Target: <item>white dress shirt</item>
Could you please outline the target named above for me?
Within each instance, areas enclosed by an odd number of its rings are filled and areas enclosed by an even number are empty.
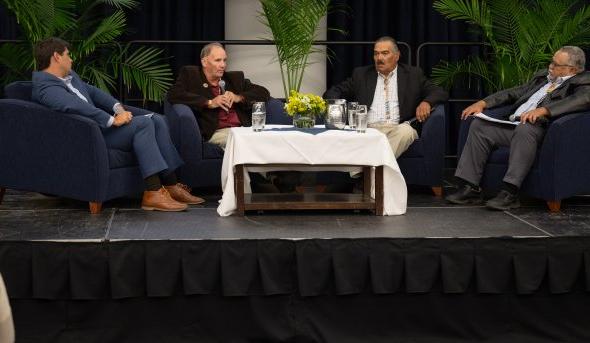
[[[537,108],[540,103],[544,100],[546,96],[563,84],[563,83],[574,75],[559,77],[553,80],[547,75],[548,82],[536,92],[524,103],[518,107],[514,114],[508,118],[512,121],[516,121],[522,114],[526,112]]]
[[[79,98],[88,103],[88,99],[76,88],[72,85],[72,77],[73,76],[69,75],[63,78],[60,78],[71,91],[79,97]],[[116,103],[113,107],[113,111],[116,115],[117,114],[123,110],[120,105],[120,103]],[[106,126],[108,127],[112,126],[112,125],[114,121],[114,117],[112,115]]]
[[[398,93],[397,70],[397,65],[396,68],[386,76],[378,73],[376,86],[372,104],[369,111],[368,123],[371,124],[390,124],[388,125],[399,124],[400,119]]]

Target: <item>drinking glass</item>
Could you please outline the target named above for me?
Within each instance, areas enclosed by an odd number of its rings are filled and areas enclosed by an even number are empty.
[[[266,115],[265,103],[263,102],[254,102],[252,108],[252,127],[253,131],[258,132],[262,131],[263,130],[265,125]]]
[[[359,133],[364,133],[366,130],[368,122],[367,106],[365,105],[358,105],[356,113],[355,121],[356,125],[356,131]]]
[[[356,128],[355,117],[358,105],[358,102],[349,102],[348,105],[348,124],[350,128],[354,130]]]

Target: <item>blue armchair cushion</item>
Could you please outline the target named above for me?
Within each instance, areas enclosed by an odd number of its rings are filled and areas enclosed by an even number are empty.
[[[424,155],[424,149],[423,142],[424,141],[419,138],[413,142],[410,146],[402,155],[403,157],[414,158],[419,157],[423,157]]]
[[[218,146],[214,144],[205,142],[203,144],[203,159],[223,159],[224,151]]]
[[[18,81],[12,83],[8,85],[4,88],[5,94],[5,98],[10,99],[16,99],[28,101],[31,101],[32,83],[31,81]]]

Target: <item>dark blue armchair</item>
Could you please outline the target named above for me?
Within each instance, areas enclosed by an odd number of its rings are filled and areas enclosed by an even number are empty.
[[[398,158],[398,163],[407,184],[427,186],[431,187],[435,195],[439,197],[442,196],[442,187],[445,151],[446,142],[445,109],[443,105],[439,105],[434,110],[428,120],[424,123],[420,137]]]
[[[0,99],[0,201],[5,188],[40,192],[89,202],[91,213],[99,213],[103,202],[118,197],[141,194],[144,187],[142,178],[133,153],[107,148],[100,129],[94,121],[82,116],[57,112],[31,101],[31,82],[22,82],[11,83],[5,87],[5,99]]]
[[[587,156],[590,156],[590,112],[581,112],[563,116],[554,121],[550,125],[543,142],[538,151],[536,160],[521,188],[523,193],[535,198],[539,198],[546,201],[550,211],[555,212],[560,210],[561,200],[575,195],[586,194],[590,193],[590,161]],[[492,152],[488,160],[481,184],[483,188],[496,190],[501,187],[503,177],[507,169],[509,151],[508,147],[501,147]],[[461,154],[467,138],[470,125],[474,118],[470,118],[461,124],[457,151]],[[510,110],[508,106],[485,111],[490,116],[497,116]]]
[[[221,168],[224,151],[217,146],[203,141],[198,124],[192,111],[188,106],[180,104],[172,105],[166,101],[164,111],[169,123],[172,138],[185,163],[179,172],[180,177],[184,182],[193,187],[220,187],[221,179]],[[440,195],[442,188],[442,178],[444,159],[445,137],[445,117],[444,106],[438,106],[423,126],[422,134],[399,159],[399,164],[407,183],[412,184],[431,186],[436,195]],[[267,124],[292,124],[292,119],[285,114],[282,102],[276,99],[271,99],[267,104]],[[331,181],[343,179],[332,175],[323,175],[318,179]]]

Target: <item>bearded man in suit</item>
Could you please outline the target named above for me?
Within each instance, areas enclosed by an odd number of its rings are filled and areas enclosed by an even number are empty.
[[[503,180],[503,187],[496,196],[485,203],[487,208],[497,210],[506,210],[520,207],[518,191],[535,160],[538,148],[551,121],[567,113],[590,110],[590,73],[584,71],[585,65],[585,54],[578,46],[565,46],[556,51],[548,68],[537,72],[530,81],[522,85],[495,93],[467,107],[462,113],[462,120],[490,108],[505,105],[513,105],[504,114],[504,119],[519,123],[518,125],[493,123],[476,117],[470,127],[468,137],[455,173],[459,186],[458,191],[445,198],[452,204],[482,204],[483,200],[479,184],[485,168],[489,155],[498,146],[510,147],[508,168]]]
[[[401,54],[394,38],[385,36],[376,40],[373,53],[374,65],[355,68],[351,77],[326,91],[323,96],[326,99],[344,99],[366,105],[369,109],[368,126],[378,129],[386,135],[396,158],[400,156],[417,138],[422,123],[427,120],[433,107],[447,100],[449,95],[441,88],[431,83],[424,75],[421,69],[404,64],[398,62]]]

